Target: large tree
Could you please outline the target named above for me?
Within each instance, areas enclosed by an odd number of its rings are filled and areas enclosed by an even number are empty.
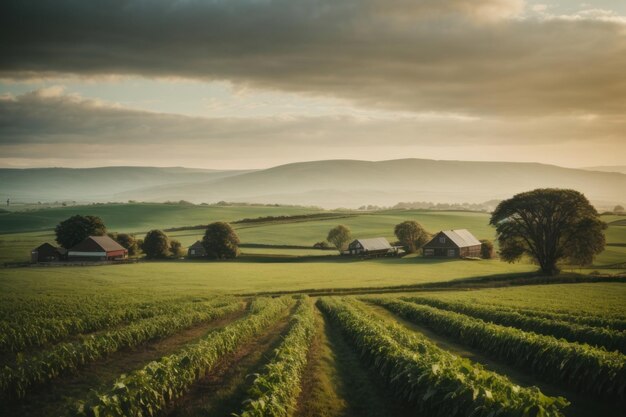
[[[327,237],[327,241],[334,245],[339,252],[341,252],[346,249],[347,245],[352,238],[350,229],[344,225],[338,225],[329,231]]]
[[[61,246],[67,249],[71,248],[85,239],[89,236],[103,236],[106,232],[106,227],[101,218],[94,216],[87,216],[75,215],[59,223],[55,228],[56,240]]]
[[[414,253],[425,244],[427,243],[430,238],[429,234],[418,222],[410,220],[412,221],[405,221],[395,226],[394,232],[400,244],[406,248],[408,253]]]
[[[217,259],[228,259],[237,257],[240,253],[238,248],[240,241],[236,233],[228,223],[224,222],[215,222],[208,225],[203,238],[202,244],[206,251],[207,257]]]
[[[566,189],[537,189],[532,191],[518,194],[510,199],[501,202],[491,216],[490,224],[496,227],[498,241],[500,248],[500,257],[504,260],[510,262],[516,261],[524,255],[530,256],[540,267],[543,273],[553,275],[559,272],[557,264],[563,260],[576,265],[585,265],[593,262],[593,257],[604,249],[605,239],[603,231],[607,225],[601,221],[597,212],[584,195],[577,191]]]
[[[167,258],[170,254],[169,248],[170,248],[168,236],[161,230],[150,230],[146,235],[144,239],[141,247],[143,251],[148,259],[160,259]]]

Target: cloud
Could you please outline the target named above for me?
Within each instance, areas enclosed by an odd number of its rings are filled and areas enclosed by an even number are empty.
[[[308,159],[352,158],[373,160],[409,157],[434,157],[448,159],[537,160],[576,164],[573,149],[584,159],[579,165],[596,163],[595,155],[620,155],[626,152],[623,136],[626,124],[622,118],[590,114],[573,116],[539,117],[522,120],[515,118],[466,118],[443,114],[429,114],[381,118],[344,115],[310,117],[304,116],[237,118],[230,117],[206,118],[143,111],[60,92],[59,88],[49,88],[20,95],[0,97],[0,165],[28,164],[37,166],[55,163],[72,166],[103,165],[118,163],[137,165],[161,160],[164,165],[211,166],[248,168],[290,162],[306,155]],[[537,149],[548,143],[567,151],[558,156],[553,152],[537,157]]]
[[[622,115],[626,113],[626,33],[618,18],[601,13],[582,13],[577,19],[524,17],[523,0],[202,0],[167,1],[163,0],[110,0],[95,2],[68,0],[45,2],[30,0],[4,0],[0,5],[0,36],[7,41],[0,43],[0,77],[41,77],[72,73],[84,76],[139,75],[149,77],[178,77],[205,80],[228,80],[243,88],[247,86],[347,99],[361,106],[413,112],[450,112],[470,115],[527,116],[586,114]]]

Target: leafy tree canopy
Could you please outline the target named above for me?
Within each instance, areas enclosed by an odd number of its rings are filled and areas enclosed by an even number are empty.
[[[496,227],[497,237],[500,248],[500,257],[504,260],[510,262],[516,261],[524,255],[531,257],[540,267],[542,272],[553,275],[559,272],[557,262],[564,261],[577,265],[586,265],[591,263],[595,255],[604,250],[605,238],[603,231],[607,225],[601,221],[597,212],[584,195],[577,191],[568,189],[537,189],[532,191],[518,194],[510,199],[501,202],[491,216],[490,224]]]
[[[405,221],[395,226],[394,232],[400,244],[406,248],[408,253],[413,253],[415,252],[429,241],[430,235],[420,224],[415,221]]]
[[[142,249],[148,259],[162,259],[167,257],[170,255],[169,246],[170,248],[168,236],[162,231],[160,230],[150,230],[146,235],[143,241]]]
[[[169,249],[170,253],[173,258],[181,258],[184,254],[182,247],[182,245],[180,241],[173,239],[171,240],[170,241],[170,245]]]
[[[123,233],[109,233],[108,235],[114,240],[126,249],[128,250],[128,255],[133,256],[138,254],[140,246],[135,236],[131,234]]]
[[[81,242],[89,236],[101,236],[106,234],[106,227],[103,222],[102,219],[96,216],[87,216],[75,215],[63,221],[57,225],[55,229],[56,237],[56,241],[63,247],[68,249]]]
[[[240,241],[237,235],[231,226],[225,222],[215,222],[208,225],[203,238],[202,244],[207,253],[207,257],[217,259],[229,259],[237,257],[240,253],[238,248]]]
[[[336,249],[340,252],[346,249],[348,244],[352,238],[350,229],[344,225],[338,225],[329,231],[327,238],[327,241],[334,245]]]

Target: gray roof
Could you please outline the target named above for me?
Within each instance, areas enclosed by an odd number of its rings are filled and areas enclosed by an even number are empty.
[[[481,245],[480,241],[474,236],[466,229],[458,229],[454,230],[450,230],[440,231],[443,233],[453,242],[459,247],[465,247],[472,246]]]
[[[373,250],[379,250],[390,249],[392,248],[386,238],[380,237],[379,238],[361,239],[356,240],[361,244],[364,250],[372,251]]]

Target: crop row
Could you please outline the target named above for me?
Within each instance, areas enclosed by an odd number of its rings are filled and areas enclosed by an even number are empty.
[[[275,350],[273,360],[265,366],[264,371],[256,377],[248,393],[249,397],[239,417],[262,417],[266,416],[281,417],[289,417],[295,408],[301,388],[300,382],[307,363],[308,350],[315,332],[315,318],[310,300],[307,298],[303,298],[298,301],[297,309],[291,319],[288,333],[279,347]]]
[[[193,383],[208,373],[223,356],[236,350],[242,343],[255,337],[277,320],[287,307],[293,303],[291,299],[283,297],[274,299],[258,298],[251,303],[249,315],[244,318],[217,331],[210,333],[207,337],[155,362],[151,362],[143,368],[120,376],[106,393],[95,393],[78,407],[77,414],[92,417],[134,417],[153,416],[186,393]]]
[[[503,311],[514,311],[520,314],[532,317],[538,317],[558,321],[563,321],[588,326],[605,328],[620,331],[626,331],[626,320],[618,317],[609,316],[593,315],[588,313],[576,312],[567,312],[548,310],[537,308],[514,306],[506,306],[499,304],[493,304],[480,302],[477,304],[497,308]]]
[[[626,382],[626,356],[618,352],[609,352],[586,345],[572,343],[549,336],[532,333],[513,328],[490,323],[458,313],[438,309],[433,307],[383,298],[368,300],[384,307],[406,319],[418,324],[427,326],[436,332],[453,338],[459,342],[478,349],[524,370],[529,370],[542,379],[570,387],[580,392],[586,392],[596,396],[617,400],[625,398]]]
[[[574,342],[586,343],[611,350],[617,350],[623,353],[626,352],[626,332],[577,324],[539,317],[528,316],[515,311],[505,310],[495,306],[480,305],[458,302],[453,302],[424,297],[403,297],[402,300],[428,305],[437,308],[452,311],[506,326],[511,326],[524,330],[565,339]]]
[[[102,307],[93,311],[85,312],[80,316],[44,318],[38,316],[30,317],[23,317],[19,320],[13,320],[9,322],[0,322],[0,352],[5,354],[20,352],[27,348],[40,346],[50,343],[57,342],[72,335],[92,332],[109,328],[121,324],[165,314],[175,314],[183,310],[204,305],[200,303],[184,303],[179,301],[135,306],[118,306],[114,308]],[[217,305],[214,301],[211,305]]]
[[[545,396],[537,388],[523,388],[514,384],[504,376],[485,370],[480,366],[441,349],[417,333],[410,332],[396,325],[382,321],[345,301],[324,298],[319,300],[319,306],[334,323],[338,325],[368,363],[399,396],[416,407],[420,414],[436,417],[472,416],[476,417],[495,416],[562,416],[561,409],[568,404],[564,399]]]
[[[241,303],[233,301],[223,307],[215,308],[202,303],[189,309],[180,311],[176,314],[159,316],[134,322],[126,326],[100,334],[85,336],[82,340],[57,344],[49,349],[27,356],[18,354],[16,364],[12,366],[5,366],[0,372],[0,397],[23,397],[32,385],[44,383],[55,378],[62,373],[69,371],[123,348],[136,346],[146,341],[171,335],[183,329],[198,323],[215,319],[241,309]]]

